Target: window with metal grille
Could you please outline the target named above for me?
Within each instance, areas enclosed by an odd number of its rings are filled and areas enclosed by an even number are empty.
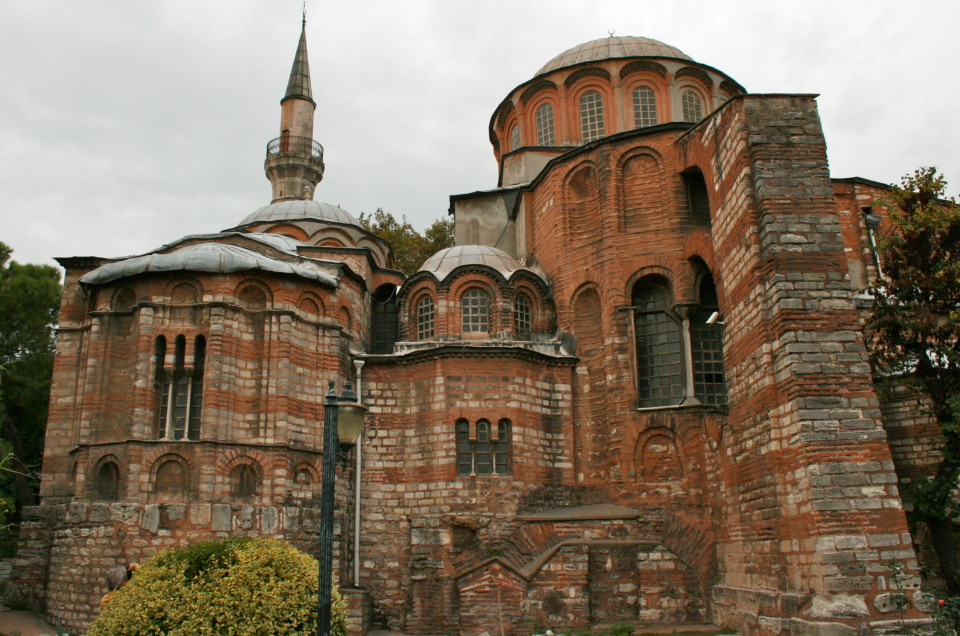
[[[532,319],[531,302],[524,294],[518,294],[514,300],[514,325],[516,337],[520,339],[530,339],[532,331]]]
[[[520,129],[518,125],[514,124],[510,129],[509,142],[509,151],[517,150],[521,145]]]
[[[509,419],[500,419],[496,428],[496,437],[489,419],[480,419],[475,424],[473,437],[469,420],[462,419],[457,420],[455,430],[457,471],[457,475],[506,475],[511,473],[511,423]]]
[[[537,144],[540,146],[552,146],[556,144],[555,135],[555,129],[552,103],[545,103],[538,107],[535,116],[536,122]]]
[[[640,407],[670,406],[679,404],[683,399],[685,386],[683,369],[681,324],[669,309],[666,289],[654,284],[644,284],[642,280],[634,289],[633,296],[635,319],[638,401]]]
[[[657,125],[658,121],[656,99],[655,91],[651,87],[645,86],[638,86],[633,92],[633,103],[635,126],[637,128]]]
[[[703,117],[703,105],[701,97],[692,89],[687,89],[682,92],[681,97],[682,117],[684,122],[699,122]]]
[[[690,324],[691,346],[693,369],[694,394],[701,403],[712,405],[726,405],[726,388],[723,358],[722,327],[718,320],[709,325],[708,320],[714,312],[718,311],[717,292],[711,276],[704,276],[700,286],[700,305],[692,315]]]
[[[397,287],[391,284],[385,284],[378,287],[372,296],[373,322],[373,353],[392,353],[394,345],[398,338]]]
[[[155,341],[155,384],[158,400],[157,435],[158,439],[185,440],[199,440],[203,387],[203,376],[205,361],[205,336],[197,336],[194,343],[193,366],[186,366],[186,337],[178,334],[174,342],[173,366],[166,365],[166,338],[159,335]]]
[[[497,439],[494,445],[494,470],[496,474],[501,475],[509,474],[510,470],[510,453],[511,431],[511,424],[509,420],[505,419],[501,419],[498,424],[498,430]]]
[[[473,471],[473,447],[470,436],[470,426],[468,420],[461,419],[456,422],[456,443],[457,475],[470,475]]]
[[[591,141],[604,135],[604,124],[603,101],[601,94],[597,91],[591,90],[586,92],[581,96],[579,104],[581,131],[581,139],[583,143]]]
[[[435,304],[432,296],[425,296],[417,303],[417,336],[419,340],[429,339],[435,337]]]
[[[462,330],[465,333],[485,333],[489,331],[489,300],[486,292],[479,288],[474,287],[465,291],[461,296]]]

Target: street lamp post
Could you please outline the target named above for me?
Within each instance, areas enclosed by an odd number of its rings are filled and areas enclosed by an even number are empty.
[[[330,381],[324,405],[323,452],[319,538],[319,579],[317,636],[329,636],[331,627],[332,605],[332,566],[336,457],[339,444],[352,444],[356,442],[362,427],[365,408],[358,403],[350,382],[345,382],[343,394],[338,397],[335,391],[335,383]]]

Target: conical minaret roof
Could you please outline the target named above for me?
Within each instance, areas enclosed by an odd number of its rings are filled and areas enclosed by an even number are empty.
[[[284,100],[292,98],[301,98],[313,102],[306,40],[305,25],[305,19],[304,21],[296,53],[289,79],[285,95]]]

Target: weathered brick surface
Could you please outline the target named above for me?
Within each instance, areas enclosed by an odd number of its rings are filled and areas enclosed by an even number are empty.
[[[359,503],[353,499],[353,470],[341,468],[337,502],[339,577],[360,590],[348,595],[352,634],[374,625],[412,633],[525,634],[541,628],[575,630],[595,624],[715,622],[751,633],[849,633],[887,624],[891,560],[913,575],[918,565],[899,490],[929,472],[938,460],[938,431],[903,385],[874,386],[855,295],[875,282],[878,272],[860,208],[878,201],[883,187],[860,179],[831,181],[815,101],[810,95],[742,95],[727,77],[674,60],[635,66],[620,59],[558,71],[551,81],[520,88],[500,106],[492,131],[496,143],[515,121],[529,139],[532,114],[547,94],[556,90],[558,129],[566,141],[577,140],[576,97],[597,81],[613,102],[610,137],[576,147],[497,152],[515,192],[475,193],[457,236],[502,235],[519,260],[512,274],[469,259],[443,280],[424,270],[398,289],[398,343],[393,353],[372,355],[373,289],[399,280],[382,245],[370,243],[368,256],[335,240],[338,230],[311,219],[256,228],[318,243],[301,253],[344,263],[337,285],[275,274],[148,274],[82,289],[77,278],[100,263],[95,258],[68,262],[44,465],[43,502],[25,523],[16,590],[80,627],[90,622],[107,566],[142,559],[160,548],[228,534],[267,534],[314,546],[325,382],[350,378],[354,360],[365,360],[361,398],[368,407]],[[678,405],[641,409],[632,289],[648,275],[667,285],[674,319],[685,325],[707,275],[717,284],[728,404],[704,406],[689,387]],[[207,338],[201,435],[193,441],[158,439],[155,341],[158,337]],[[677,122],[633,130],[623,100],[643,80],[668,91],[675,80],[694,83],[717,109],[695,126]],[[507,460],[495,474],[460,474],[456,430],[458,420],[510,424]],[[482,333],[463,331],[461,294],[474,286],[488,293],[488,326]],[[108,460],[120,466],[118,501],[106,501],[96,471]],[[435,301],[434,333],[419,342],[416,305],[427,294]],[[520,293],[530,300],[530,333],[517,334],[515,301]],[[258,485],[254,493],[238,491],[235,468],[253,466]],[[172,458],[183,468],[172,491],[159,467]],[[351,547],[355,504],[361,511],[359,555]],[[692,176],[702,175],[706,194],[693,194]],[[690,201],[708,198],[709,220]],[[359,581],[346,565],[359,556]],[[664,92],[669,114],[680,107]]]

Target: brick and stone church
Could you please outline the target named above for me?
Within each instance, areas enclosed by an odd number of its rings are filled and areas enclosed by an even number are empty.
[[[280,133],[265,149],[273,200],[227,229],[175,239],[148,253],[130,258],[61,257],[66,272],[39,506],[27,510],[12,589],[76,629],[93,621],[108,566],[144,560],[161,548],[237,534],[283,537],[310,551],[317,541],[324,394],[329,380],[353,382],[369,410],[358,446],[338,448],[336,572],[351,609],[353,633],[383,626],[413,634],[529,634],[539,629],[570,630],[596,625],[714,623],[752,634],[846,634],[876,632],[901,617],[891,600],[891,561],[913,574],[918,567],[898,488],[935,462],[934,433],[908,397],[878,389],[871,377],[857,300],[878,276],[868,212],[884,186],[861,178],[831,179],[814,94],[750,94],[730,76],[664,43],[641,37],[606,37],[564,50],[505,96],[491,115],[488,132],[498,166],[496,186],[450,197],[457,244],[434,255],[409,277],[392,268],[391,247],[342,208],[312,200],[324,173],[323,147],[313,138],[314,103],[304,30],[281,105]],[[909,588],[908,618],[923,617],[923,595]]]

